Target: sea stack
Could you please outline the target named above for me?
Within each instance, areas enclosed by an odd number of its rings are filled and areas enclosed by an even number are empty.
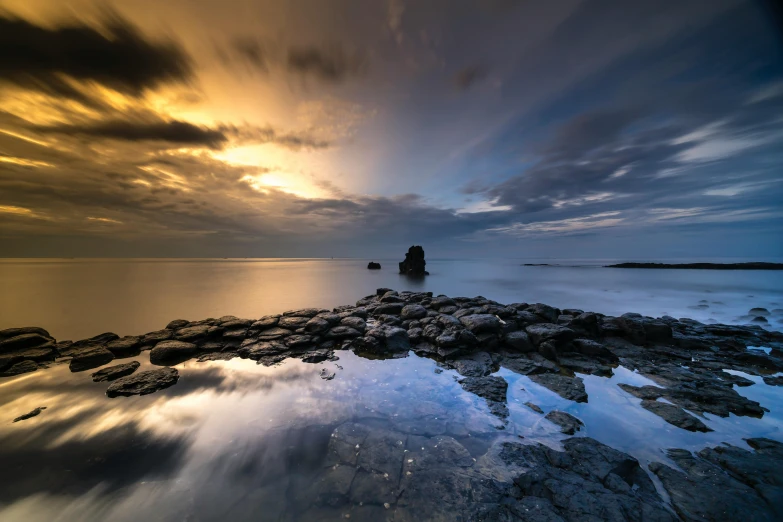
[[[425,270],[426,262],[424,258],[424,251],[422,246],[411,246],[405,256],[405,260],[399,263],[400,274],[415,276],[429,275],[429,273]]]
[[[379,270],[381,269],[381,265],[379,263],[372,261],[370,263],[369,261],[367,268],[371,270]]]

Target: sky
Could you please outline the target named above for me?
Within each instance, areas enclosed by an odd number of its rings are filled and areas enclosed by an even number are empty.
[[[741,257],[764,260],[783,257],[783,41],[780,12],[769,2],[729,0],[626,1],[600,0],[288,0],[0,0],[0,257],[401,257],[409,245],[422,244],[430,257],[599,258],[647,259]]]

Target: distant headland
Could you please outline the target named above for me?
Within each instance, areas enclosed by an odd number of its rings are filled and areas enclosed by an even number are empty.
[[[783,263],[755,262],[747,262],[745,263],[695,263],[677,264],[655,263],[623,263],[610,265],[606,265],[607,268],[626,268],[649,269],[685,269],[718,270],[783,270]]]

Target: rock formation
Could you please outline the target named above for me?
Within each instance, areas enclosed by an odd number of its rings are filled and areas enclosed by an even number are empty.
[[[380,263],[379,263],[372,261],[368,264],[367,268],[371,270],[379,270],[382,268],[381,267]]]
[[[405,260],[399,263],[400,274],[415,276],[429,275],[429,273],[425,270],[426,262],[424,258],[424,251],[422,246],[411,246],[405,256]]]

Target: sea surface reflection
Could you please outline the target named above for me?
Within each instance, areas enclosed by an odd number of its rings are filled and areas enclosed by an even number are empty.
[[[691,433],[673,426],[639,406],[639,400],[617,388],[616,383],[650,384],[646,378],[618,366],[611,378],[582,375],[590,401],[576,404],[503,367],[496,373],[508,381],[509,418],[506,423],[491,414],[485,401],[461,388],[456,371],[440,368],[436,362],[410,354],[401,359],[367,360],[349,351],[336,351],[340,359],[311,365],[294,358],[269,368],[243,359],[206,362],[188,361],[177,366],[182,377],[176,385],[148,396],[110,399],[105,396],[106,383],[92,383],[87,372],[72,374],[64,364],[0,382],[0,484],[0,519],[12,521],[185,520],[303,520],[326,519],[381,520],[395,512],[395,495],[384,497],[384,487],[361,490],[355,469],[345,483],[323,481],[324,473],[345,469],[333,461],[335,450],[345,459],[362,462],[363,451],[375,451],[376,462],[387,463],[384,456],[433,451],[442,438],[453,438],[479,463],[494,440],[503,439],[542,443],[558,448],[563,436],[553,424],[524,404],[530,400],[546,412],[557,408],[574,414],[587,425],[578,435],[589,436],[633,455],[643,462],[667,460],[662,450],[671,447],[695,449],[726,442],[745,447],[742,438],[757,435],[783,441],[783,389],[768,386],[759,378],[748,376],[756,384],[738,390],[771,410],[763,418],[706,416],[711,433]],[[391,461],[381,480],[397,486],[406,467]],[[383,447],[351,442],[357,430],[376,434]],[[12,424],[11,419],[40,405],[48,407],[38,417]],[[145,370],[151,367],[146,352],[136,358]],[[321,369],[336,373],[332,380],[322,379]]]

